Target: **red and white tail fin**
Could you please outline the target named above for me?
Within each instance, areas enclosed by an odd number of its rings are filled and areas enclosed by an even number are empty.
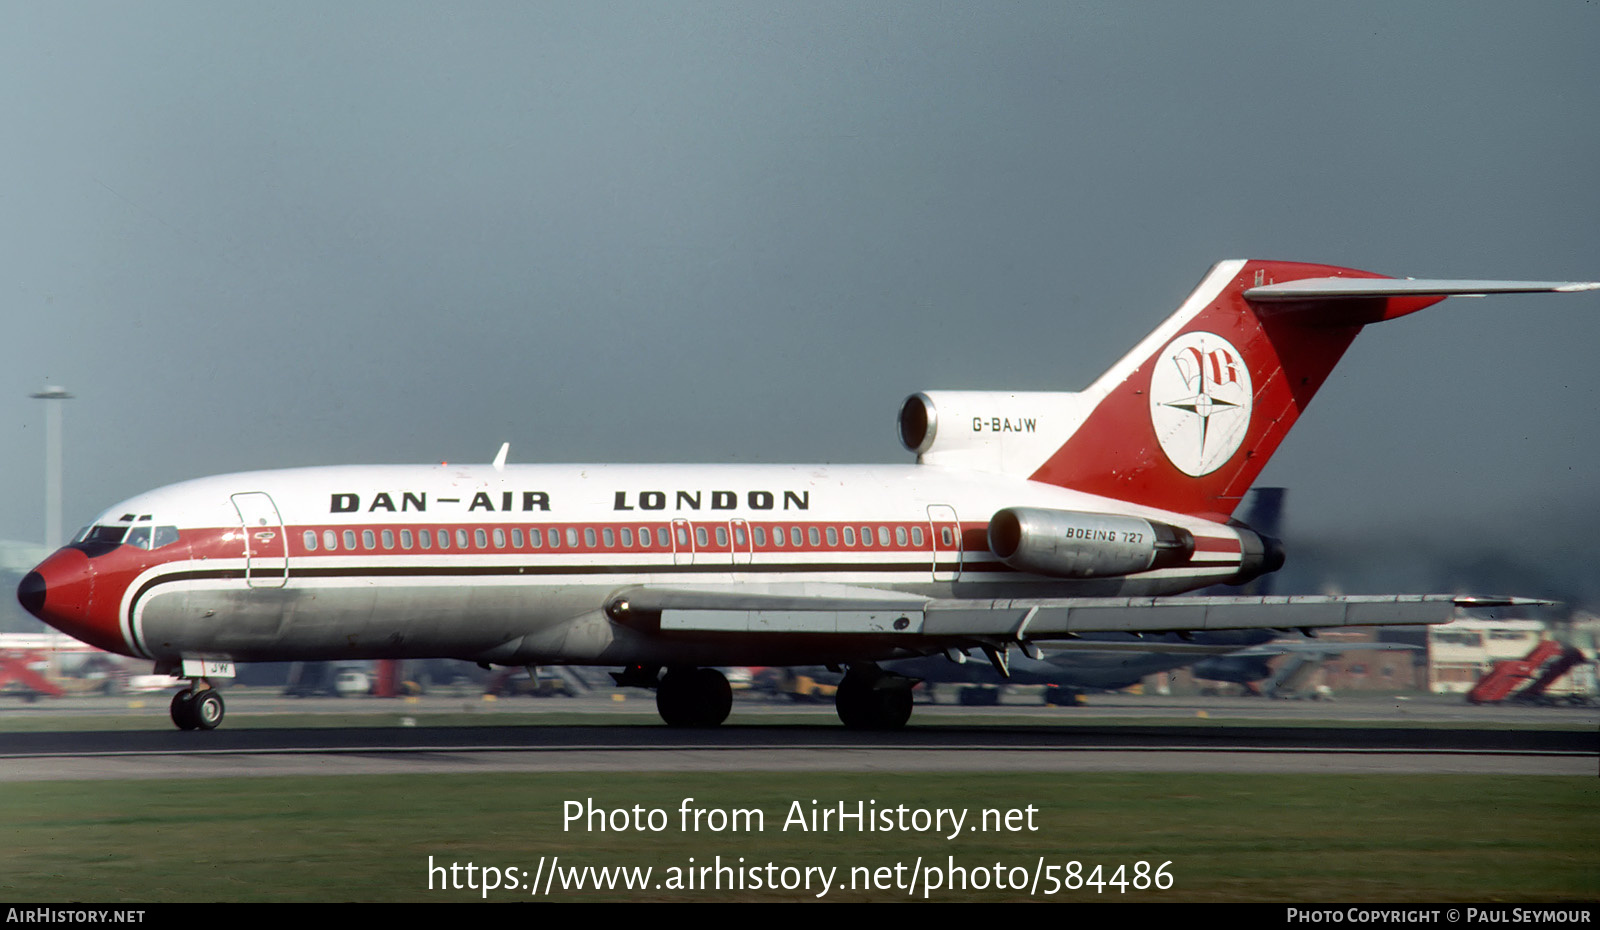
[[[1263,261],[1226,261],[1215,266],[1177,312],[1077,397],[1086,409],[1072,434],[1029,476],[1034,480],[1171,511],[1227,518],[1363,326],[1415,312],[1449,297],[1600,289],[1600,283],[1514,282],[1394,279],[1356,270],[1312,264]]]

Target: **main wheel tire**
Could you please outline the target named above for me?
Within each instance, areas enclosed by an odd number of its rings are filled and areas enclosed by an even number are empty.
[[[662,677],[657,687],[656,698],[658,713],[664,722],[671,727],[686,727],[693,726],[693,702],[687,686],[687,672],[671,671]]]
[[[847,675],[839,687],[836,697],[836,712],[846,727],[851,729],[887,731],[901,729],[908,721],[914,708],[910,686],[884,685],[879,677],[864,675]]]
[[[731,710],[732,697],[731,688],[725,676],[714,668],[680,668],[668,672],[661,680],[657,690],[658,713],[669,726],[709,728],[718,726],[725,721]]]
[[[693,673],[697,726],[704,727],[719,727],[731,713],[732,697],[731,686],[724,674],[714,668],[698,668]]]

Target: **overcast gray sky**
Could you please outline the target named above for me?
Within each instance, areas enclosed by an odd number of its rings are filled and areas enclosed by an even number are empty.
[[[514,461],[904,462],[892,421],[902,397],[921,388],[1078,390],[1171,311],[1215,260],[1252,257],[1328,262],[1411,276],[1600,280],[1600,6],[1593,3],[475,3],[10,3],[0,4],[0,399],[0,538],[43,538],[43,409],[26,395],[50,380],[77,394],[66,406],[66,530],[129,494],[198,475],[262,467],[369,462],[485,461],[508,439]],[[1341,534],[1427,521],[1509,538],[1598,508],[1600,294],[1455,301],[1364,334],[1261,480],[1291,487],[1294,526]]]

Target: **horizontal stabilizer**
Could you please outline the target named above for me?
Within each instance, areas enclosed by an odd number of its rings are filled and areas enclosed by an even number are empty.
[[[1291,301],[1369,297],[1484,296],[1491,294],[1544,293],[1600,290],[1600,282],[1535,282],[1437,279],[1401,279],[1321,277],[1253,287],[1244,291],[1244,297],[1252,302]]]

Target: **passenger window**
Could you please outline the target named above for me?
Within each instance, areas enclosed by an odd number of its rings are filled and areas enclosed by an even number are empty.
[[[919,526],[914,526],[911,531],[912,541],[913,546],[922,548],[924,539],[922,528]]]
[[[442,550],[450,548],[450,531],[441,529],[436,531],[436,539],[438,544],[438,548]]]
[[[747,547],[747,535],[746,528],[742,525],[734,527],[734,536],[735,544],[742,549]]]
[[[590,527],[586,527],[583,531],[584,545],[589,548],[594,548],[596,545],[596,534],[594,528]]]
[[[718,547],[725,548],[728,546],[728,536],[726,527],[719,525],[716,529],[716,538]]]
[[[387,550],[392,550],[395,545],[394,531],[390,529],[383,529],[381,533],[383,548]]]
[[[345,530],[342,534],[344,548],[352,551],[356,549],[356,533],[352,530]]]
[[[486,530],[480,528],[474,530],[473,536],[476,548],[483,549],[488,547],[488,535]]]
[[[782,526],[775,526],[772,530],[773,547],[783,547],[785,544],[785,535]]]
[[[427,530],[422,530],[418,532],[418,539],[421,549],[429,551],[432,547],[433,534]]]
[[[897,546],[904,547],[907,543],[907,532],[904,526],[897,526],[894,531],[895,537],[895,542]]]
[[[413,547],[413,535],[411,530],[407,529],[400,530],[400,541],[402,549],[410,551]]]
[[[551,528],[546,531],[550,548],[559,548],[561,544],[561,535],[559,530],[555,528]]]
[[[941,545],[945,547],[949,547],[953,546],[954,540],[952,530],[948,527],[940,527],[940,535]]]
[[[877,530],[878,544],[881,547],[888,547],[890,543],[890,533],[888,527],[884,526],[879,526]]]
[[[569,547],[574,547],[578,546],[578,533],[576,528],[569,526],[566,530],[566,542]]]
[[[602,537],[603,543],[606,548],[614,548],[616,544],[615,537],[615,530],[609,526],[602,529]]]
[[[667,549],[671,544],[670,534],[667,527],[661,526],[657,528],[657,543],[660,548]]]
[[[753,533],[756,546],[761,547],[766,547],[767,543],[766,532],[764,528],[760,526],[753,527]]]
[[[362,538],[363,548],[370,550],[376,548],[376,537],[373,530],[362,530]]]
[[[814,547],[820,546],[821,542],[821,537],[819,529],[813,526],[808,528],[807,534],[809,544]]]
[[[317,548],[317,535],[315,531],[308,530],[303,533],[303,540],[304,548],[308,551],[315,551]]]
[[[696,543],[700,548],[704,548],[708,546],[709,541],[706,527],[698,525],[695,529]]]
[[[802,529],[798,526],[790,526],[790,541],[793,546],[798,547],[802,546],[803,542]]]
[[[850,526],[845,526],[843,530],[843,537],[845,546],[853,548],[856,544],[856,536],[854,527]]]
[[[834,548],[838,546],[838,532],[836,527],[830,526],[826,528],[826,536],[829,548]]]
[[[622,545],[626,548],[633,548],[633,532],[631,527],[622,527],[620,530]]]
[[[469,539],[467,531],[463,528],[458,528],[455,532],[457,548],[465,549],[469,547]]]

